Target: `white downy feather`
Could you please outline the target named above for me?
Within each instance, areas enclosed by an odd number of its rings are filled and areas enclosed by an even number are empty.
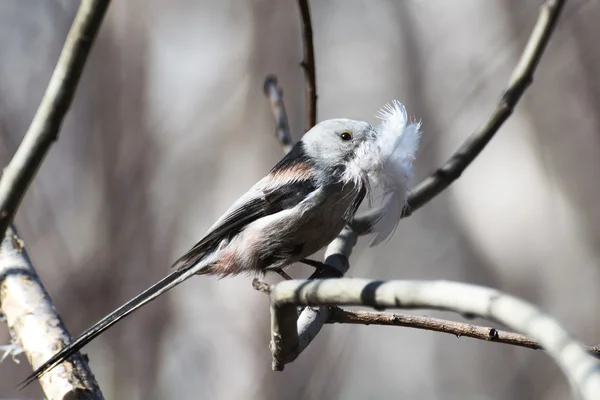
[[[381,217],[377,221],[373,229],[374,234],[370,245],[375,246],[390,237],[395,230],[406,206],[407,195],[412,179],[412,165],[420,140],[420,122],[409,123],[405,107],[399,101],[393,100],[391,104],[386,104],[376,115],[383,121],[375,129],[377,137],[376,142],[379,152],[379,162],[370,177],[374,184],[382,188],[383,192]]]

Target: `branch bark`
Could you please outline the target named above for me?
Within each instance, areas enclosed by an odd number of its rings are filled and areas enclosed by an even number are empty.
[[[17,235],[16,231],[9,227],[0,247],[0,305],[2,313],[5,317],[12,337],[19,340],[31,365],[39,366],[54,354],[56,350],[72,340],[35,271],[26,252],[22,241]],[[102,393],[84,357],[78,354],[40,378],[40,383],[48,399],[103,399]]]
[[[556,25],[566,0],[547,0],[540,8],[539,16],[524,50],[512,74],[507,88],[503,94],[498,105],[489,118],[476,132],[472,134],[451,158],[435,172],[413,188],[408,198],[408,206],[405,210],[403,217],[407,217],[427,203],[453,183],[480,153],[513,112],[518,102],[533,80],[533,75]],[[377,220],[380,214],[379,209],[373,209],[355,218],[352,224],[353,229],[360,235],[369,233],[373,222]]]
[[[299,316],[296,307],[291,307],[286,317],[295,321],[282,325],[286,332],[279,331],[279,327],[272,326],[272,332],[277,332],[272,337],[270,347],[273,355],[272,370],[277,371],[282,371],[285,365],[295,360],[308,346],[320,331],[323,326],[330,318],[330,307],[304,307]],[[328,247],[325,254],[325,263],[334,268],[343,275],[349,270],[349,257],[357,240],[357,235],[349,229],[344,229]],[[254,289],[268,294],[271,290],[270,286],[256,279],[252,282]],[[333,278],[329,271],[316,271],[308,280]],[[284,342],[280,341],[282,337],[290,338]]]
[[[0,182],[0,231],[3,236],[11,223],[24,195],[45,157],[51,145],[57,138],[62,121],[70,106],[74,96],[76,87],[94,39],[100,27],[104,15],[109,4],[109,0],[82,0],[81,4],[75,18],[58,61],[40,105],[22,142],[14,156],[3,172]]]
[[[320,331],[323,326],[330,318],[330,311],[329,307],[305,307],[298,318],[297,323],[297,329],[298,345],[293,348],[288,349],[279,355],[276,363],[274,358],[273,370],[283,370],[285,364],[293,362],[310,344]],[[343,275],[350,269],[349,258],[358,238],[356,234],[350,229],[344,229],[332,243],[326,249],[324,262],[338,270]],[[326,271],[317,271],[308,279],[324,279],[333,278]]]
[[[346,310],[336,306],[330,308],[329,318],[326,322],[331,324],[338,323],[366,325],[398,326],[432,331],[450,334],[459,337],[467,337],[492,342],[517,346],[536,350],[543,349],[542,345],[536,341],[522,334],[500,330],[491,327],[487,327],[429,317],[378,312]],[[589,354],[600,359],[600,346],[586,346]]]
[[[588,354],[587,349],[576,340],[556,321],[529,303],[496,290],[475,285],[443,281],[388,281],[388,282],[343,278],[339,279],[283,281],[272,287],[270,295],[272,336],[278,335],[277,341],[273,341],[273,361],[281,354],[281,349],[298,347],[297,336],[286,337],[285,333],[296,329],[296,305],[317,306],[343,305],[372,307],[379,310],[390,308],[412,309],[421,308],[442,310],[474,315],[501,323],[530,337],[541,345],[566,375],[574,390],[580,393],[583,399],[595,399],[600,391],[600,361]]]
[[[9,164],[4,170],[0,182],[0,232],[3,238],[0,256],[0,304],[14,339],[18,337],[34,369],[70,341],[71,339],[23,248],[21,241],[9,227],[25,193],[36,174],[53,142],[57,140],[61,124],[72,102],[84,65],[109,4],[109,0],[82,0],[41,103],[23,140]],[[40,382],[48,399],[102,399],[102,394],[84,358],[77,354],[68,362],[64,363],[43,377]]]
[[[310,8],[308,0],[298,0],[299,10],[300,8],[303,43],[303,49],[304,55],[301,64],[304,72],[306,84],[305,94],[306,98],[306,132],[316,125],[317,100],[316,70],[315,65],[313,35]]]

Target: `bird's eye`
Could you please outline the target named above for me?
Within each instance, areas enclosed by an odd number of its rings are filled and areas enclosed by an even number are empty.
[[[352,133],[348,132],[349,131],[345,131],[340,133],[340,138],[344,141],[350,141],[352,138]]]

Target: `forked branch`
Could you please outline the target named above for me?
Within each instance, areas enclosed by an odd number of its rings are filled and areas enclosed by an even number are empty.
[[[288,332],[296,332],[296,306],[323,306],[340,305],[372,307],[379,310],[389,308],[412,309],[434,309],[474,315],[490,320],[498,322],[530,337],[541,345],[561,369],[575,390],[585,399],[596,399],[600,390],[600,361],[589,354],[587,349],[576,340],[551,317],[527,302],[496,290],[475,285],[444,281],[372,281],[360,279],[299,280],[283,281],[272,287],[270,292],[271,306],[271,324],[273,363],[291,353],[289,349],[298,346],[297,338],[286,336]]]

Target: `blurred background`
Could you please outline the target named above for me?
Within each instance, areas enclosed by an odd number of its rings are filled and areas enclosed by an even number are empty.
[[[270,107],[261,90],[267,73],[279,76],[295,140],[304,132],[304,79],[299,65],[302,55],[299,14],[295,0],[129,0],[112,2],[84,72],[77,94],[57,141],[27,195],[16,220],[36,268],[73,336],[165,275],[171,262],[193,245],[238,196],[263,176],[282,156]],[[361,238],[351,258],[350,276],[380,279],[448,279],[492,286],[525,298],[554,315],[586,344],[600,343],[599,291],[600,287],[600,183],[600,48],[599,1],[569,0],[530,89],[497,136],[453,186],[401,224],[389,244],[373,249]],[[564,377],[543,352],[398,327],[326,326],[311,346],[281,373],[270,370],[268,297],[253,290],[249,277],[230,279],[193,278],[133,315],[85,348],[106,399],[393,399],[564,399],[570,396]],[[404,103],[412,116],[423,120],[423,138],[416,165],[417,180],[424,177],[444,162],[495,107],[537,17],[539,1],[498,0],[478,1],[312,0],[318,86],[318,119],[349,117],[374,122],[377,109],[395,97]],[[79,2],[74,0],[3,0],[0,4],[0,160],[4,166],[18,146],[41,99]],[[42,398],[37,383],[20,392],[14,388],[31,370],[23,355],[18,366],[9,358],[0,364],[0,398]],[[304,278],[311,270],[298,266],[290,274]],[[0,343],[9,343],[8,331],[1,324]],[[456,315],[416,312],[459,319]]]

